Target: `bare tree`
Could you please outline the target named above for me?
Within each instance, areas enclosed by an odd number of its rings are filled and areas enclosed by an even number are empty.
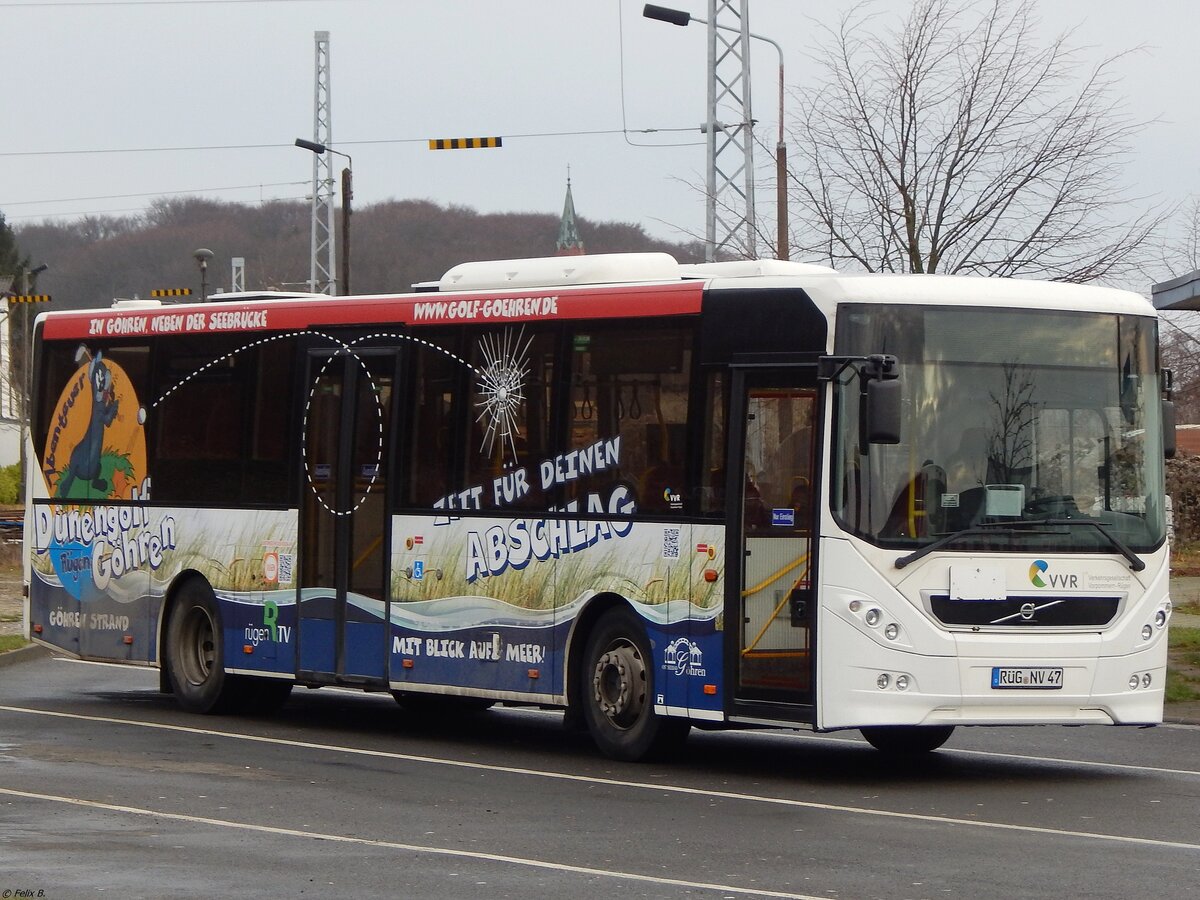
[[[1038,37],[1033,0],[916,0],[899,28],[884,27],[860,6],[822,34],[818,56],[826,76],[802,90],[790,192],[801,208],[796,244],[836,265],[856,265],[870,271],[1021,275],[1081,283],[1136,269],[1164,215],[1152,210],[1133,211],[1120,182],[1131,139],[1142,125],[1126,116],[1113,96],[1115,56],[1087,68],[1066,34],[1047,43]]]
[[[1014,362],[1002,363],[1003,392],[989,390],[988,397],[992,410],[992,423],[988,433],[988,460],[993,462],[998,469],[996,476],[1000,482],[1009,483],[1020,481],[1020,475],[1029,471],[1032,465],[1034,443],[1032,431],[1036,410],[1033,398],[1036,387],[1034,378],[1027,366]]]
[[[1161,310],[1160,314],[1159,349],[1162,366],[1173,371],[1175,388],[1173,397],[1179,422],[1195,423],[1200,421],[1200,312],[1189,310]],[[1170,237],[1162,242],[1160,263],[1152,281],[1165,282],[1200,270],[1200,197],[1192,196],[1178,207]]]

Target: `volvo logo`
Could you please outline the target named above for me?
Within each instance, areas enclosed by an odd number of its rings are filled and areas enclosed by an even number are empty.
[[[1016,624],[1014,620],[1019,619],[1026,622],[1034,621],[1036,613],[1043,611],[1067,602],[1063,598],[1043,603],[1023,602],[1017,612],[993,620],[990,624],[995,625]]]

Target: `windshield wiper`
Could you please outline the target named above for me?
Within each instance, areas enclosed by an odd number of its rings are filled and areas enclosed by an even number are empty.
[[[905,556],[898,558],[894,564],[897,569],[901,569],[931,553],[948,545],[964,537],[973,535],[994,534],[997,530],[995,525],[982,524],[951,533]],[[1006,525],[1011,523],[1002,523]]]
[[[1145,570],[1146,565],[1123,541],[1107,529],[1100,521],[1089,518],[1062,518],[1060,519],[1051,519],[1030,523],[1052,526],[1074,526],[1081,525],[1093,527],[1108,540],[1111,545],[1127,559],[1133,572]]]
[[[1101,533],[1118,552],[1125,557],[1133,571],[1142,571],[1146,564],[1122,541],[1108,530],[1098,521],[1091,519],[1065,519],[1017,520],[992,523],[981,523],[977,526],[949,534],[895,561],[895,568],[901,569],[931,553],[967,536],[1009,531],[1026,531],[1057,526],[1091,526]]]

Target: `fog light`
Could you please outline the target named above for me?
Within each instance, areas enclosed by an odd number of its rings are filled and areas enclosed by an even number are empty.
[[[1152,677],[1150,673],[1145,673],[1142,677],[1142,687],[1147,688],[1151,685]]]
[[[1155,615],[1154,623],[1159,628],[1164,627],[1167,621],[1167,612],[1163,609],[1159,609]]]
[[[892,640],[896,640],[899,634],[899,629],[898,625],[894,623],[890,623],[885,629],[884,633],[887,639]]]
[[[1129,688],[1133,690],[1138,688],[1140,683],[1138,675],[1135,674],[1130,677],[1129,682]]]
[[[865,621],[868,626],[874,626],[878,624],[882,615],[881,611],[877,608],[871,608],[865,615]]]
[[[901,674],[896,677],[895,685],[898,690],[903,691],[907,689],[909,685],[909,676]]]
[[[861,607],[861,601],[856,599],[849,602],[849,608],[851,612],[858,612]]]
[[[890,683],[890,675],[883,673],[877,677],[877,687],[881,690],[887,689]]]
[[[1153,628],[1148,624],[1143,627],[1141,634],[1144,640],[1150,640],[1153,634]]]

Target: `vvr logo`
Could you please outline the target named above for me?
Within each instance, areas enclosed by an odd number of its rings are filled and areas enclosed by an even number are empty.
[[[1078,576],[1074,574],[1061,574],[1049,573],[1049,564],[1043,560],[1037,560],[1030,566],[1029,575],[1031,583],[1038,588],[1043,588],[1047,587],[1065,589],[1078,589]]]

